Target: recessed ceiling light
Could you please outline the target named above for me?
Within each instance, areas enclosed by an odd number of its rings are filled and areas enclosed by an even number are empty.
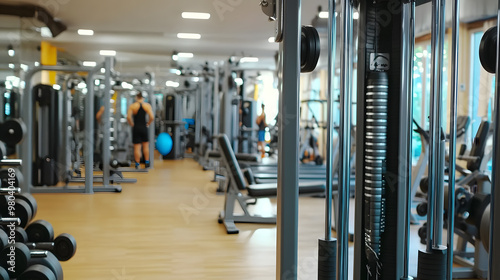
[[[260,60],[256,57],[245,57],[241,58],[239,62],[242,63],[254,62],[258,62]]]
[[[193,33],[178,33],[177,36],[178,38],[183,39],[201,39],[201,34]]]
[[[269,37],[268,42],[271,43],[275,43],[275,37]]]
[[[84,61],[83,64],[83,66],[90,67],[94,67],[98,64],[94,61]]]
[[[8,66],[10,69],[14,69],[15,67],[16,66],[12,63],[9,63]]]
[[[41,37],[47,38],[51,38],[52,37],[52,33],[48,27],[41,27],[40,30]]]
[[[167,81],[166,84],[167,87],[179,87],[179,83],[177,82],[171,81]]]
[[[79,35],[84,36],[90,36],[94,35],[94,31],[89,29],[78,29],[78,31],[77,31]]]
[[[358,18],[359,20],[359,12],[354,12],[353,15],[353,19],[357,20]]]
[[[212,16],[208,13],[188,12],[183,12],[182,14],[182,18],[187,19],[210,19],[210,16]]]
[[[194,54],[192,53],[181,52],[177,54],[179,58],[193,58]]]
[[[112,50],[100,50],[100,55],[105,56],[114,56],[116,55],[116,51]]]
[[[321,11],[318,16],[320,17],[318,18],[322,18],[325,19],[329,17],[329,12],[327,11]]]
[[[57,84],[55,84],[51,87],[53,87],[53,89],[57,90],[61,90],[61,86]]]

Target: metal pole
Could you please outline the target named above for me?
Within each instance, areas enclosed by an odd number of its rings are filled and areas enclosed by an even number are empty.
[[[496,65],[496,90],[494,107],[495,113],[493,123],[495,127],[494,133],[493,150],[493,163],[492,182],[492,186],[498,186],[499,182],[498,178],[498,174],[500,174],[500,156],[498,156],[500,148],[500,131],[499,127],[500,121],[500,43],[498,39],[500,35],[500,9],[500,0],[498,1],[497,30],[497,49],[496,56],[497,60]],[[500,268],[497,261],[500,259],[500,243],[497,235],[500,233],[500,215],[498,206],[500,202],[500,191],[493,187],[492,190],[491,213],[490,245],[489,252],[489,280],[493,280],[500,279]]]
[[[333,156],[332,141],[334,133],[334,126],[333,113],[335,109],[334,102],[334,91],[336,48],[336,20],[335,11],[336,9],[335,0],[329,0],[329,15],[328,51],[329,49],[328,58],[328,74],[327,113],[328,120],[327,123],[327,130],[326,151],[327,159],[326,166],[327,170],[326,177],[326,195],[325,218],[325,240],[331,240],[332,218],[332,191],[333,167],[334,161]]]
[[[150,163],[150,169],[154,168],[155,145],[155,120],[153,117],[153,123],[152,121],[149,127],[149,141],[150,147],[149,151],[150,157],[149,155]],[[150,81],[149,84],[150,90],[149,97],[151,108],[152,106],[153,115],[156,116],[156,97],[154,92],[155,86],[155,73],[149,73],[150,77]]]
[[[351,113],[352,67],[353,58],[352,53],[352,23],[353,25],[351,0],[342,0],[342,19],[343,19],[341,31],[341,52],[343,55],[341,58],[340,95],[340,109],[339,132],[339,156],[340,160],[339,169],[339,184],[338,195],[339,197],[338,214],[337,235],[338,242],[337,251],[337,280],[346,280],[348,277],[348,253],[349,231],[349,205],[350,183],[350,169]]]
[[[52,71],[78,72],[80,71],[89,72],[93,68],[73,66],[40,66],[34,68],[26,73],[25,80],[25,86],[23,90],[21,114],[22,118],[27,126],[27,130],[23,141],[21,144],[21,158],[23,161],[22,171],[25,182],[21,189],[23,193],[30,193],[32,187],[32,174],[33,152],[33,100],[31,81],[35,73],[45,70]]]
[[[112,60],[113,58],[109,56],[105,58],[104,66],[105,70],[104,89],[103,100],[104,112],[102,117],[103,133],[102,149],[103,179],[103,186],[109,186],[110,168],[110,137],[110,110],[111,88],[111,80]]]
[[[401,126],[402,133],[404,133],[405,141],[407,145],[403,147],[402,155],[405,161],[401,163],[404,168],[405,176],[406,180],[403,181],[404,189],[403,193],[405,204],[405,211],[404,215],[405,225],[404,233],[403,268],[403,276],[401,280],[413,279],[409,275],[410,227],[411,208],[412,198],[411,192],[412,180],[412,166],[411,162],[412,150],[412,140],[413,100],[413,69],[415,22],[415,2],[411,1],[403,6],[402,25],[402,53],[402,79],[401,116],[406,116],[406,120],[402,121]]]
[[[71,95],[71,91],[68,87],[68,83],[69,77],[65,81],[63,87],[61,91],[63,95],[62,104],[62,132],[61,130],[62,141],[61,146],[62,146],[60,159],[63,164],[64,168],[63,172],[60,172],[60,174],[63,174],[64,178],[66,178],[68,170],[71,170],[71,150],[69,144],[69,134],[68,130],[69,126],[68,124],[69,114],[69,110],[68,106],[69,96]],[[76,120],[75,123],[76,125]]]
[[[94,153],[94,121],[95,117],[94,112],[94,81],[93,77],[103,66],[104,68],[104,63],[101,63],[88,73],[87,80],[87,93],[85,99],[85,129],[84,133],[85,139],[84,152],[85,174],[85,193],[92,194],[94,193],[93,186],[93,175]]]
[[[219,88],[220,80],[219,74],[220,76],[220,68],[218,64],[216,64],[215,67],[215,73],[213,89],[213,122],[213,131],[212,135],[214,136],[219,135],[220,115],[219,109],[220,97],[220,92]],[[213,143],[212,150],[216,150],[218,143],[218,141],[213,141]]]
[[[453,258],[454,237],[455,189],[456,151],[456,146],[457,128],[456,124],[457,120],[458,79],[458,65],[459,59],[458,55],[459,51],[459,24],[460,2],[459,0],[453,0],[452,3],[452,54],[451,85],[450,116],[450,129],[449,152],[449,173],[448,194],[447,237],[447,279],[452,280]]]
[[[441,139],[442,125],[441,102],[442,80],[442,68],[444,36],[444,0],[437,0],[432,2],[433,24],[431,45],[432,51],[432,63],[430,113],[430,143],[429,166],[428,217],[427,251],[431,252],[433,247],[439,246],[441,242],[442,232],[442,207],[443,201],[440,199],[442,191],[443,182],[440,182],[440,170],[443,170],[439,167],[441,152]]]
[[[279,106],[279,143],[278,178],[277,209],[278,213],[277,222],[277,279],[297,279],[298,239],[298,178],[299,122],[300,57],[301,31],[301,0],[287,0],[283,5],[283,13],[284,27],[283,41],[280,45],[282,57],[282,87],[280,91]]]

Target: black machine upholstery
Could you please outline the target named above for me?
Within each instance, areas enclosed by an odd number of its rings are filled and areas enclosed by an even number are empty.
[[[224,157],[227,161],[229,172],[231,172],[235,181],[234,183],[237,185],[238,189],[242,190],[247,189],[249,195],[255,197],[269,197],[277,195],[277,184],[253,184],[247,186],[245,182],[245,178],[241,169],[237,161],[228,139],[226,135],[219,136],[219,143],[221,151]],[[299,194],[308,194],[319,193],[324,192],[325,188],[325,184],[318,182],[299,182]]]

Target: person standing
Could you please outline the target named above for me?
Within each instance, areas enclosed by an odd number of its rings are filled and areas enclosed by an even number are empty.
[[[261,153],[261,157],[264,158],[265,156],[265,130],[267,126],[268,126],[266,122],[265,106],[263,103],[261,106],[262,110],[262,114],[257,117],[256,122],[258,126],[258,149]]]
[[[141,156],[141,148],[144,156],[145,164],[146,169],[150,166],[149,157],[149,134],[148,129],[149,125],[153,122],[154,116],[151,105],[144,101],[144,97],[140,91],[136,94],[136,102],[130,105],[127,114],[127,120],[129,124],[132,128],[132,140],[134,147],[134,152],[135,168],[139,169],[140,162]],[[147,121],[146,116],[150,116]]]

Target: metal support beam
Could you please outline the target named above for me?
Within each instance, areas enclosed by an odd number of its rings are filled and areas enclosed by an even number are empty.
[[[341,60],[340,93],[340,109],[339,132],[339,157],[340,161],[339,168],[339,181],[338,196],[339,198],[337,218],[338,224],[336,223],[338,244],[337,249],[337,280],[348,280],[348,253],[349,231],[349,210],[350,188],[350,175],[351,117],[352,105],[351,107],[352,84],[352,67],[353,59],[352,28],[353,24],[351,0],[341,0],[342,9],[341,48],[342,55]]]
[[[412,166],[411,161],[412,149],[413,103],[413,67],[414,45],[415,11],[415,5],[413,1],[409,3],[403,5],[402,14],[401,53],[401,88],[400,111],[401,120],[400,123],[400,133],[399,146],[401,173],[398,177],[403,179],[398,181],[399,186],[398,199],[402,202],[403,212],[403,217],[398,217],[398,221],[403,221],[404,229],[399,229],[403,234],[403,252],[398,252],[398,254],[403,254],[402,258],[397,259],[402,261],[402,270],[403,276],[399,279],[404,280],[412,279],[409,275],[410,227],[411,208],[412,198],[411,192],[412,180]],[[401,266],[399,266],[393,269],[399,269]]]
[[[107,56],[105,59],[104,66],[105,70],[104,87],[103,101],[104,111],[102,116],[103,136],[101,151],[102,155],[103,177],[103,186],[107,187],[110,183],[110,152],[110,124],[111,120],[110,111],[111,87],[111,70],[113,67],[113,57]],[[95,118],[94,114],[90,115]],[[86,164],[86,170],[88,167]],[[86,177],[87,181],[89,177]]]
[[[284,27],[283,41],[280,45],[282,82],[279,95],[279,142],[278,175],[277,209],[278,213],[277,230],[277,279],[297,279],[298,245],[298,189],[299,113],[300,68],[301,0],[288,0],[283,3],[284,13],[283,17]]]
[[[448,213],[455,213],[455,181],[456,159],[457,118],[458,81],[459,41],[459,28],[460,0],[453,0],[452,3],[452,57],[451,80],[450,121],[449,159],[448,202]],[[448,227],[447,236],[447,259],[447,279],[452,280],[453,274],[453,258],[454,236],[454,214],[450,215],[447,215],[448,220],[447,229]]]

